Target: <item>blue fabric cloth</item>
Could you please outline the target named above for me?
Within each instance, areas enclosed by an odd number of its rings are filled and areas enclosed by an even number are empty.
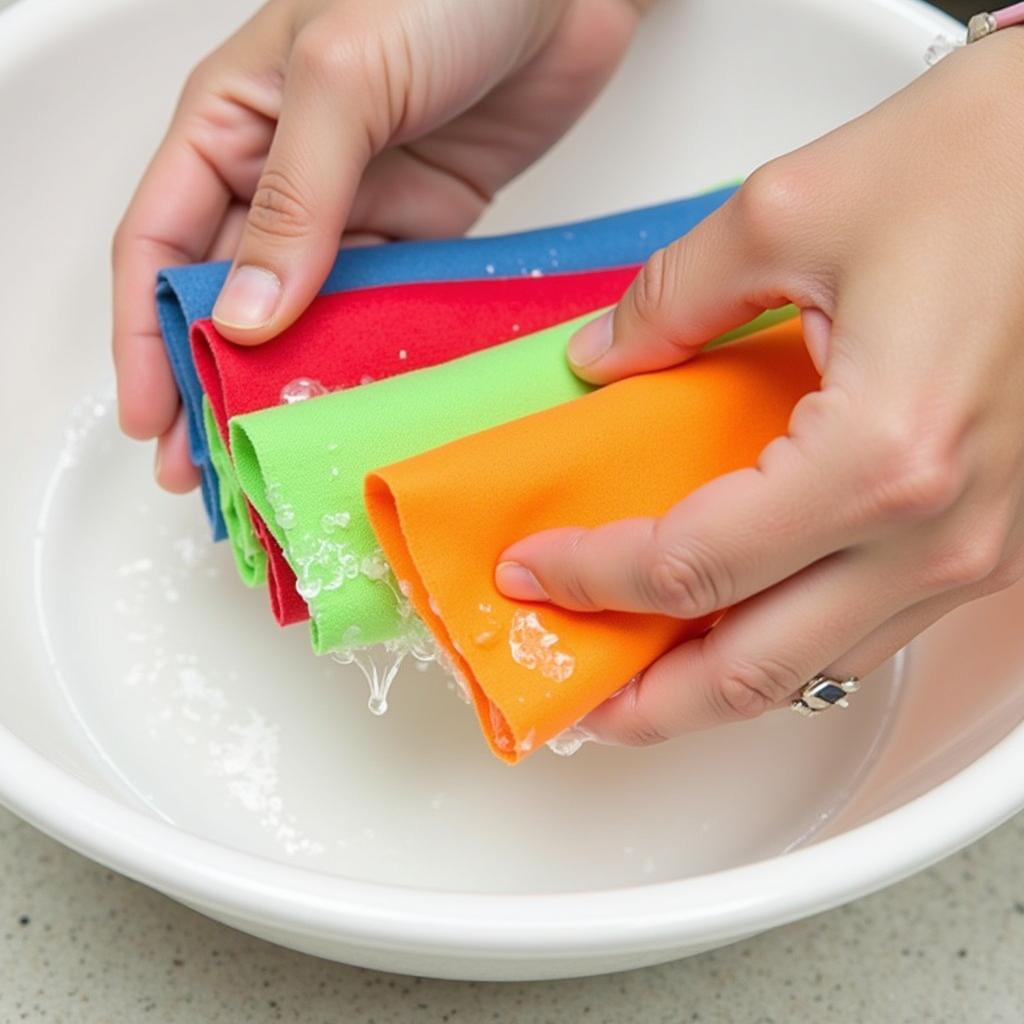
[[[448,280],[468,280],[545,273],[565,273],[644,262],[654,252],[687,232],[730,197],[737,186],[731,185],[692,197],[595,219],[502,236],[401,242],[342,251],[323,287],[322,294],[392,284]],[[159,320],[173,372],[187,412],[191,458],[202,474],[202,495],[215,539],[225,538],[226,530],[219,508],[217,479],[211,464],[202,415],[202,391],[192,358],[188,331],[193,322],[210,316],[230,264],[219,262],[164,269],[158,276],[156,297]]]

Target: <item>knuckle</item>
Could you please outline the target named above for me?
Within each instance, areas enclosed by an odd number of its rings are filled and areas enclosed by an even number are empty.
[[[627,295],[629,312],[635,320],[651,329],[656,329],[663,322],[666,311],[671,309],[674,290],[679,279],[680,255],[685,246],[681,240],[669,246],[656,250],[643,266]]]
[[[203,96],[211,91],[211,84],[215,74],[215,55],[211,54],[196,64],[188,74],[183,85],[178,105],[186,104]]]
[[[287,174],[274,170],[264,172],[253,195],[250,205],[247,221],[248,227],[258,234],[274,239],[303,237],[311,233],[314,223],[310,205],[304,198],[302,192]]]
[[[808,174],[792,160],[776,159],[757,168],[746,180],[737,192],[736,203],[741,222],[753,240],[770,243],[785,231],[785,226],[794,222],[811,203],[811,184]]]
[[[807,680],[791,666],[771,658],[767,658],[755,663],[744,660],[730,661],[720,675],[718,684],[713,693],[723,717],[747,719],[756,717],[793,695]]]
[[[568,600],[583,609],[596,610],[598,605],[591,596],[584,568],[584,553],[583,548],[587,533],[583,530],[576,530],[567,539],[567,556],[564,562],[561,582]]]
[[[952,589],[993,582],[1004,565],[1004,537],[1000,531],[992,529],[979,529],[963,534],[937,554],[931,561],[927,583],[945,589]]]
[[[1024,554],[1011,558],[1002,560],[985,581],[985,593],[994,593],[1011,588],[1024,580]]]
[[[645,599],[654,609],[682,618],[696,618],[728,606],[730,593],[735,592],[728,570],[710,549],[691,540],[658,543],[656,536],[650,563],[639,575],[638,584]]]
[[[332,26],[323,26],[313,21],[297,34],[291,51],[291,60],[295,66],[315,80],[335,85],[340,79],[350,74],[354,68],[361,67],[360,61],[361,47],[354,45],[357,37],[351,32],[339,32]]]
[[[919,519],[933,517],[949,510],[961,496],[966,482],[963,470],[955,453],[955,446],[938,436],[930,436],[913,417],[874,424],[869,450],[873,453],[876,504],[883,517]]]

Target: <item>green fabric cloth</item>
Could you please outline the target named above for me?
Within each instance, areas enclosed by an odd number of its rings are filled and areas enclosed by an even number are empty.
[[[368,472],[462,437],[579,397],[591,389],[572,373],[564,355],[572,331],[596,315],[592,313],[567,323],[437,366],[309,400],[236,417],[230,423],[232,453],[240,485],[282,547],[310,607],[312,642],[317,653],[394,639],[408,632],[410,609],[381,555],[363,505],[363,481]],[[766,314],[718,342],[749,333],[794,315],[789,307]]]
[[[231,548],[240,577],[248,587],[257,587],[267,581],[267,556],[254,531],[246,498],[238,481],[236,473],[217,426],[209,400],[204,394],[202,402],[202,412],[212,467],[218,479],[218,499],[221,512],[226,525]]]

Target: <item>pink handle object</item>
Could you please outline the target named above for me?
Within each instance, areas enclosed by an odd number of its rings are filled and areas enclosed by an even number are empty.
[[[954,39],[942,34],[935,40],[925,53],[925,62],[932,67],[945,57],[965,44],[972,44],[1004,28],[1024,24],[1024,2],[1018,2],[992,13],[985,12],[974,15],[967,24],[966,38]]]
[[[1024,23],[1024,2],[1019,2],[1011,5],[993,13],[992,16],[995,22],[997,30]]]
[[[1024,23],[1024,3],[1016,3],[993,13],[983,12],[972,17],[969,21],[966,41],[968,44],[976,42],[1001,29]]]

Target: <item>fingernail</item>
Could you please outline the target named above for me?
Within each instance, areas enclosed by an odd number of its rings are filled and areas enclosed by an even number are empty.
[[[262,326],[270,320],[276,309],[281,296],[281,282],[275,274],[260,267],[243,265],[233,271],[216,302],[213,312],[213,318],[216,322],[232,327],[250,329]]]
[[[569,341],[568,352],[570,362],[577,367],[586,367],[600,360],[612,347],[613,339],[613,312],[608,311],[577,330]]]
[[[630,690],[635,691],[639,684],[643,673],[637,673],[632,677],[622,686],[612,693],[606,700],[610,701],[620,696]]]
[[[497,564],[495,575],[495,581],[498,588],[506,596],[519,600],[534,601],[548,601],[549,597],[534,574],[524,566],[516,562],[508,561]]]

